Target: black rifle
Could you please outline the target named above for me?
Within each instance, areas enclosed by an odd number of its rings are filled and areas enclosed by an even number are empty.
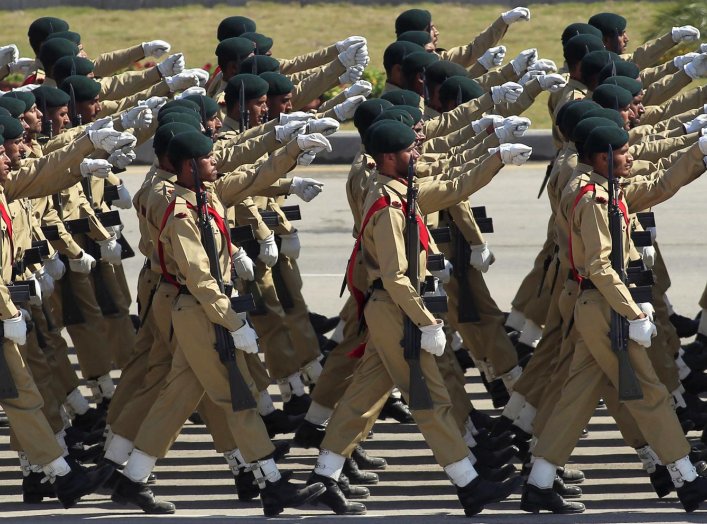
[[[406,315],[404,319],[402,346],[404,350],[404,357],[410,368],[409,393],[409,405],[411,410],[432,409],[433,403],[420,364],[421,338],[421,332],[412,320]],[[414,178],[414,161],[411,156],[408,168],[407,204],[405,242],[408,265],[406,273],[411,285],[420,294],[419,269],[419,260],[420,240],[416,208],[417,194]]]
[[[628,351],[629,321],[612,308],[611,315],[610,337],[612,350],[616,353],[618,360],[619,383],[618,392],[620,400],[636,400],[644,397],[639,383],[630,361]],[[608,154],[608,190],[609,194],[608,215],[612,244],[611,257],[611,264],[622,282],[626,283],[626,271],[624,266],[623,229],[624,216],[619,207],[619,188],[613,174],[613,148],[609,145]]]
[[[656,227],[655,217],[653,212],[640,212],[636,214],[636,216],[639,222],[644,229],[651,227]]]
[[[255,408],[257,405],[242,374],[238,368],[236,360],[236,348],[230,332],[223,326],[219,324],[214,324],[216,340],[215,348],[219,354],[219,358],[226,368],[228,373],[231,396],[231,402],[234,412]],[[218,284],[220,291],[224,294],[225,287],[221,271],[218,251],[210,222],[211,218],[207,210],[206,197],[202,188],[196,161],[192,160],[191,167],[193,172],[198,222],[202,243],[209,260],[211,274]],[[225,243],[229,239],[224,239]]]
[[[77,110],[75,93],[74,88],[72,84],[70,84],[70,103],[69,107],[70,111],[70,118],[72,127],[78,127],[82,125],[82,118],[81,114]]]
[[[245,131],[249,128],[249,112],[246,106],[244,82],[242,80],[239,93],[239,106],[240,116],[239,125],[239,129],[241,133]]]
[[[204,128],[204,135],[210,138],[214,137],[213,136],[213,129],[208,125],[208,121],[206,113],[205,105],[203,97],[200,97],[200,115],[202,120],[202,124]]]
[[[488,234],[494,232],[493,222],[492,218],[487,216],[486,210],[485,206],[478,206],[474,207],[471,207],[472,214],[475,221],[481,233]]]
[[[51,118],[49,116],[45,98],[42,98],[42,118],[40,136],[37,137],[37,141],[41,144],[45,144],[46,143],[53,138],[53,126]]]

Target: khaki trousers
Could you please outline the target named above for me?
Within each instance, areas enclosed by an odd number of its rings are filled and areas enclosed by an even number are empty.
[[[122,265],[113,265],[106,262],[100,261],[102,275],[108,291],[118,311],[116,314],[104,316],[104,322],[106,327],[107,339],[115,365],[122,370],[127,364],[130,359],[136,343],[136,336],[135,329],[130,316],[131,297],[129,291],[126,295],[126,287],[122,283],[125,279]]]

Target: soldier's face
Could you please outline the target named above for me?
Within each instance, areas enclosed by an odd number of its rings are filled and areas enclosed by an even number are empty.
[[[281,113],[289,114],[292,110],[292,93],[284,95],[267,96],[268,115],[269,119],[278,119]]]
[[[645,109],[642,102],[644,93],[642,90],[638,95],[634,97],[632,102],[630,108],[634,116],[630,119],[630,124],[632,128],[640,125],[641,118],[645,112]]]
[[[208,182],[212,182],[216,181],[217,177],[216,161],[211,152],[209,155],[197,158],[197,167],[199,176],[202,181]]]
[[[10,171],[11,167],[11,163],[9,158],[5,152],[5,148],[3,144],[0,144],[0,184],[5,184],[9,176]]]
[[[419,148],[426,139],[424,132],[423,122],[421,120],[412,128],[416,135],[416,141],[415,145]]]
[[[250,122],[249,121],[250,127],[255,127],[261,124],[263,115],[264,115],[268,108],[267,103],[267,96],[263,95],[262,97],[255,99],[251,99],[247,101],[247,106],[248,106]]]
[[[214,114],[214,117],[206,120],[206,123],[208,127],[212,132],[212,136],[216,134],[220,130],[222,126],[222,122],[218,116]]]
[[[629,146],[627,142],[622,148],[614,151],[614,170],[615,176],[624,178],[629,177],[633,162],[633,158],[629,151]]]
[[[101,111],[102,107],[98,96],[93,99],[75,104],[77,108],[77,112],[81,117],[83,125],[92,122],[96,119],[99,112]]]
[[[420,156],[416,148],[416,143],[414,143],[404,150],[395,153],[396,157],[395,163],[395,167],[396,175],[403,178],[407,177],[410,160],[412,157],[414,161]]]
[[[437,47],[437,43],[439,35],[439,32],[433,22],[431,22],[429,27],[429,31],[432,38],[431,46],[432,44],[432,50],[433,50]]]
[[[52,123],[53,134],[55,135],[58,134],[69,126],[70,122],[68,106],[60,106],[62,107],[50,108],[48,109],[49,117]]]
[[[24,157],[25,151],[22,137],[11,140],[4,140],[4,146],[5,154],[9,159],[11,168],[15,169],[19,168],[20,164],[20,160]]]
[[[619,112],[622,117],[624,121],[624,128],[629,131],[630,127],[630,122],[634,115],[630,105],[623,108],[619,108]]]
[[[31,136],[31,134],[37,134],[41,132],[41,120],[43,116],[41,112],[35,104],[29,110],[24,113],[24,120],[28,126],[28,132]]]
[[[604,44],[607,50],[611,51],[618,54],[623,54],[625,51],[629,42],[628,34],[624,31],[623,33],[618,36],[610,36],[604,37]]]

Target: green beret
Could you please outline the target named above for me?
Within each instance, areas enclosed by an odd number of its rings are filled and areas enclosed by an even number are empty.
[[[191,132],[196,129],[191,125],[179,122],[172,122],[158,126],[153,139],[153,148],[156,155],[161,156],[167,152],[168,144],[175,135],[185,132]]]
[[[219,109],[218,103],[216,101],[209,97],[202,95],[195,94],[183,98],[193,102],[199,107],[199,114],[202,115],[202,108],[203,110],[203,116],[207,119],[211,119],[218,113]]]
[[[170,112],[176,109],[173,108],[181,108],[177,111],[189,110],[193,112],[200,113],[200,108],[197,104],[192,101],[183,99],[178,100],[172,100],[163,105],[158,112],[158,120],[161,114]]]
[[[273,39],[260,33],[254,32],[246,32],[239,36],[241,37],[253,41],[256,47],[255,50],[257,55],[265,55],[269,51],[270,51],[273,45]]]
[[[364,138],[364,145],[369,155],[373,156],[385,153],[393,153],[401,151],[411,146],[416,140],[416,133],[407,125],[395,120],[384,120],[386,121],[376,122],[369,127]]]
[[[56,32],[65,31],[69,30],[69,24],[64,20],[54,17],[41,17],[32,22],[29,27],[28,34],[30,44],[34,51],[38,54],[39,47],[49,34]]]
[[[233,61],[240,61],[244,60],[252,53],[254,53],[255,45],[253,41],[246,38],[238,37],[232,37],[221,41],[216,48],[215,53],[220,63],[225,63]]]
[[[484,94],[484,90],[477,81],[465,76],[453,76],[446,79],[442,84],[439,91],[440,102],[445,103],[452,100],[456,101],[459,100],[464,103],[477,98]]]
[[[52,73],[56,82],[60,84],[67,76],[78,75],[86,76],[94,71],[94,65],[91,60],[77,56],[65,56],[60,58],[55,62]]]
[[[400,109],[401,109],[406,111],[411,117],[413,122],[413,126],[417,124],[418,122],[422,121],[423,115],[422,111],[420,110],[419,106],[399,105],[394,107]]]
[[[575,64],[581,60],[586,53],[605,49],[602,40],[594,35],[586,34],[580,34],[569,39],[563,47],[563,55],[565,59],[570,65]]]
[[[0,107],[0,116],[11,116],[10,112],[6,109],[2,107]]]
[[[383,94],[382,94],[380,98],[389,102],[395,105],[406,105],[419,107],[421,99],[420,95],[419,95],[413,91],[404,89],[396,89]]]
[[[385,110],[379,115],[375,119],[373,123],[374,124],[381,121],[388,120],[397,121],[403,123],[408,127],[412,128],[416,123],[410,113],[404,109],[404,106],[396,106]]]
[[[265,72],[259,75],[261,79],[265,80],[269,84],[268,92],[268,96],[286,95],[290,93],[294,90],[294,85],[286,76],[275,72]]]
[[[353,119],[353,123],[362,138],[365,134],[368,128],[373,122],[375,118],[385,110],[393,107],[393,103],[384,98],[374,98],[365,101],[359,105],[355,111]]]
[[[197,159],[207,155],[213,150],[213,141],[200,132],[194,131],[189,131],[175,135],[169,142],[167,149],[167,153],[168,157],[175,167],[183,160],[192,159]]]
[[[603,107],[618,110],[631,104],[633,97],[631,93],[622,87],[612,84],[602,84],[595,89],[592,95],[593,100]]]
[[[588,157],[596,153],[608,152],[609,146],[614,150],[620,149],[629,141],[629,134],[624,130],[612,125],[608,126],[595,127],[588,135],[583,145],[584,153]]]
[[[78,47],[72,42],[63,38],[54,38],[56,39],[47,40],[42,44],[39,50],[38,57],[48,75],[52,76],[52,69],[56,61],[63,56],[76,56],[79,51]]]
[[[280,64],[278,60],[266,55],[256,55],[249,57],[241,62],[239,72],[253,74],[259,74],[265,72],[279,72]]]
[[[47,36],[45,40],[49,40],[55,38],[63,38],[68,40],[72,42],[78,46],[81,42],[81,35],[75,31],[61,31],[52,33]]]
[[[71,88],[73,88],[76,103],[91,101],[99,95],[101,88],[100,83],[88,77],[79,75],[74,75],[66,78],[61,84],[60,89],[71,96]]]
[[[13,118],[18,118],[27,110],[25,102],[19,99],[6,95],[1,97],[0,98],[0,107],[3,107],[8,110]]]
[[[236,75],[229,80],[225,88],[226,106],[231,107],[239,101],[240,96],[241,86],[244,90],[244,98],[246,101],[259,98],[264,95],[267,95],[269,88],[268,82],[256,75],[244,73]]]
[[[571,38],[580,34],[587,34],[595,36],[600,39],[603,37],[602,32],[590,24],[580,23],[573,23],[566,27],[563,32],[561,36],[561,40],[563,47]]]
[[[24,102],[25,106],[24,112],[29,110],[36,104],[36,99],[33,93],[29,91],[10,91],[3,96],[0,100],[3,98],[14,98],[20,100]]]
[[[453,62],[445,60],[440,60],[433,63],[428,67],[426,68],[425,75],[428,85],[439,85],[449,78],[455,76],[466,76],[468,73],[465,68]]]
[[[634,96],[639,95],[642,90],[642,86],[641,82],[632,78],[621,76],[611,76],[604,80],[601,84],[613,84],[622,87],[630,92]]]
[[[614,13],[609,13],[605,12],[594,15],[587,22],[601,31],[604,36],[618,36],[625,32],[627,21],[624,17]]]
[[[220,22],[217,31],[217,37],[219,41],[222,41],[229,38],[241,36],[243,33],[256,31],[256,23],[252,20],[246,17],[240,16],[232,16],[224,19]]]
[[[432,42],[432,38],[429,32],[425,31],[406,31],[398,36],[397,41],[405,41],[414,43],[424,48],[428,44]]]
[[[582,78],[587,79],[591,78],[599,74],[603,67],[604,67],[611,62],[619,58],[616,54],[606,50],[598,50],[596,51],[592,51],[584,56],[581,61],[581,74]]]
[[[189,125],[197,131],[201,132],[202,128],[202,123],[199,115],[192,113],[183,113],[174,111],[174,112],[166,113],[158,119],[159,126],[177,122]]]
[[[625,123],[623,117],[616,110],[599,106],[593,109],[585,114],[585,118],[595,117],[599,117],[604,118],[611,121],[615,124],[621,128],[624,128]]]
[[[572,141],[583,145],[591,131],[595,128],[600,127],[616,127],[616,123],[611,120],[600,117],[586,117],[581,119],[574,128],[571,137]]]
[[[395,21],[395,27],[396,37],[408,31],[429,31],[432,20],[432,16],[429,11],[420,9],[410,9],[400,14]]]
[[[24,128],[19,120],[10,116],[0,116],[0,124],[4,129],[2,133],[3,140],[14,140],[21,137],[24,132]]]
[[[410,54],[416,52],[425,52],[424,48],[411,42],[405,41],[397,41],[387,46],[384,52],[383,59],[384,68],[387,72],[391,72],[393,65],[401,65],[405,57]]]
[[[157,118],[160,123],[168,114],[184,114],[198,118],[200,118],[199,108],[195,103],[194,106],[187,107],[183,106],[171,106],[167,108],[162,108],[159,110]]]
[[[407,55],[402,62],[402,71],[404,76],[408,77],[421,72],[435,62],[439,61],[439,57],[433,53],[429,53],[422,51],[424,52],[417,52]]]
[[[573,129],[576,125],[584,116],[587,112],[599,107],[596,103],[590,100],[575,100],[564,104],[557,113],[556,123],[564,137],[567,138],[571,137]]]
[[[640,71],[637,65],[632,62],[621,60],[617,61],[613,61],[603,67],[599,74],[599,80],[600,82],[612,76],[621,76],[633,79],[639,79]]]
[[[37,105],[42,112],[46,108],[53,108],[57,107],[68,106],[70,100],[69,96],[63,91],[57,88],[56,88],[43,85],[33,90]]]

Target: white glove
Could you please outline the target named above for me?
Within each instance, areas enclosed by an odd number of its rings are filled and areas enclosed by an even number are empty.
[[[112,237],[106,240],[97,242],[100,248],[101,259],[104,261],[114,265],[121,265],[121,252],[122,250],[115,237]]]
[[[258,347],[257,342],[258,336],[254,329],[246,322],[241,328],[231,333],[236,348],[241,350],[247,353],[254,354],[258,353]]]
[[[104,129],[113,129],[113,122],[111,117],[104,117],[94,121],[94,122],[87,126],[87,131],[96,131]]]
[[[485,130],[490,126],[496,127],[497,124],[503,123],[504,119],[502,116],[491,114],[484,116],[477,120],[472,121],[472,128],[476,134],[477,134]]]
[[[88,254],[84,251],[82,251],[81,257],[77,259],[69,259],[69,266],[70,270],[79,273],[85,274],[90,273],[91,269],[95,267],[96,261],[92,256]]]
[[[307,121],[301,121],[293,120],[283,125],[275,126],[275,135],[277,140],[282,143],[287,143],[295,137],[305,132]]]
[[[520,84],[513,82],[507,82],[499,86],[493,86],[491,89],[491,93],[494,104],[499,104],[502,102],[512,103],[516,102],[524,90]]]
[[[133,149],[129,147],[126,147],[121,149],[115,150],[108,158],[108,162],[119,169],[125,169],[129,165],[136,159],[136,155]],[[130,205],[125,209],[128,209],[132,206]]]
[[[103,128],[105,129],[94,130],[88,132],[89,137],[96,148],[101,149],[109,153],[127,146],[134,147],[136,143],[136,139],[132,134],[125,132],[120,132],[111,128]]]
[[[268,267],[272,267],[276,264],[278,257],[278,250],[273,232],[269,236],[262,240],[258,240],[260,247],[258,258],[262,260]]]
[[[344,90],[344,94],[346,98],[350,98],[357,95],[361,95],[365,97],[368,97],[372,91],[372,85],[370,82],[363,80],[358,80],[352,85]]]
[[[506,51],[506,47],[502,45],[498,46],[492,47],[485,51],[481,57],[477,60],[487,71],[495,67],[500,66],[503,61],[505,57]]]
[[[296,195],[306,202],[309,202],[321,193],[323,184],[316,180],[309,178],[304,178],[293,176],[292,179],[289,193]]]
[[[168,99],[167,97],[156,96],[148,98],[147,100],[137,102],[139,106],[144,106],[150,109],[152,113],[153,119],[156,118],[158,113],[162,106],[164,106]]]
[[[164,80],[168,86],[170,92],[174,92],[184,90],[194,86],[199,86],[199,79],[196,74],[192,73],[190,70],[179,73],[173,76],[165,77]]]
[[[510,25],[518,21],[530,21],[530,9],[523,7],[518,7],[509,11],[503,12],[501,16],[505,24]]]
[[[232,255],[232,261],[237,276],[243,280],[253,281],[255,277],[254,274],[254,262],[247,256],[245,249],[240,248]]]
[[[545,71],[534,70],[528,70],[517,82],[523,86],[532,80],[546,75]]]
[[[190,87],[174,97],[175,100],[179,100],[186,97],[194,95],[206,96],[206,92],[205,88],[197,86],[192,86],[194,87]]]
[[[302,111],[297,111],[289,113],[280,113],[279,124],[281,125],[285,125],[291,122],[296,121],[307,121],[315,116],[311,113]]]
[[[143,51],[145,57],[152,57],[159,58],[170,51],[171,46],[168,42],[161,40],[154,40],[152,41],[144,42],[141,44]]]
[[[444,353],[444,349],[446,345],[446,337],[443,330],[444,324],[442,320],[437,319],[435,324],[420,327],[421,335],[421,348],[438,357]]]
[[[333,108],[338,120],[341,122],[352,119],[358,106],[363,103],[366,99],[363,95],[355,95],[334,106]]]
[[[352,84],[361,79],[362,76],[365,69],[364,65],[357,65],[359,64],[347,67],[346,72],[341,75],[338,79],[340,84]]]
[[[27,75],[30,70],[34,64],[35,60],[31,58],[20,58],[8,64],[10,73],[17,74]]]
[[[549,59],[538,59],[532,64],[528,67],[528,71],[541,71],[545,73],[557,73],[558,69],[555,62]]]
[[[308,152],[304,152],[299,155],[297,159],[296,164],[300,166],[307,166],[311,165],[316,158],[316,153],[310,151]]]
[[[80,171],[83,177],[95,176],[99,178],[107,178],[111,171],[112,166],[110,162],[104,159],[84,159],[80,165]]]
[[[675,43],[686,42],[692,42],[697,41],[700,37],[700,31],[695,27],[688,25],[687,26],[673,27],[671,33],[672,38]]]
[[[61,279],[65,273],[66,269],[65,265],[60,258],[58,252],[55,252],[54,255],[45,261],[43,266],[46,273],[52,277],[54,281]]]
[[[132,199],[130,193],[122,182],[117,185],[118,199],[112,201],[112,205],[121,209],[130,209],[132,206]],[[117,239],[120,236],[116,235]]]
[[[696,132],[706,127],[707,127],[707,114],[703,114],[696,117],[696,118],[683,124],[686,134]],[[700,138],[700,148],[703,153],[707,154],[707,152],[702,147],[702,142]]]
[[[158,70],[162,77],[171,77],[177,75],[183,71],[185,67],[185,61],[183,53],[177,53],[167,57],[167,58],[157,65]]]
[[[531,122],[529,118],[523,117],[512,116],[503,120],[502,124],[495,128],[495,132],[501,144],[511,141],[512,139],[522,137],[530,126]]]
[[[299,256],[301,247],[299,238],[296,231],[292,233],[285,235],[280,235],[281,242],[280,247],[280,253],[285,256],[291,259],[297,259]]]
[[[641,255],[644,263],[646,267],[650,269],[654,266],[656,254],[655,248],[652,246],[646,246],[641,248]]]
[[[703,53],[694,59],[683,68],[684,72],[694,80],[695,79],[702,78],[707,76],[707,53]]]
[[[442,284],[446,284],[450,281],[452,270],[453,272],[453,266],[450,261],[445,258],[444,263],[444,269],[437,271],[431,271],[430,273],[439,280]]]
[[[495,260],[493,253],[489,250],[487,241],[480,245],[470,245],[471,251],[469,263],[474,268],[483,273],[487,272],[490,266]]]
[[[651,346],[651,338],[657,336],[657,328],[648,317],[644,318],[640,318],[635,320],[629,320],[629,338],[647,349]]]
[[[521,165],[528,161],[532,152],[532,148],[523,144],[514,144],[508,143],[506,144],[502,144],[496,148],[491,148],[488,150],[489,154],[499,153],[501,160],[505,164]]]
[[[332,150],[331,145],[327,139],[322,135],[318,133],[314,133],[310,134],[301,134],[297,136],[297,143],[302,152],[310,152],[316,154],[324,151],[331,152]]]
[[[336,119],[328,117],[322,118],[309,120],[306,125],[307,127],[306,133],[320,133],[325,136],[331,135],[332,134],[339,130],[339,123]]]
[[[35,273],[35,277],[41,289],[42,296],[46,297],[50,296],[53,292],[55,286],[54,279],[44,267]],[[41,306],[41,298],[39,304],[36,304]]]
[[[640,302],[642,303],[637,303],[637,305],[650,321],[653,322],[654,318],[655,310],[653,306],[650,302]]]
[[[19,51],[16,45],[13,44],[0,47],[0,67],[2,67],[18,60],[19,58]]]
[[[42,290],[41,285],[33,274],[26,282],[34,287],[35,292],[34,296],[30,296],[29,303],[34,306],[42,306]]]
[[[127,129],[131,128],[138,129],[144,129],[150,126],[153,118],[151,110],[146,106],[136,106],[122,113],[120,117],[122,128]]]
[[[353,45],[357,44],[362,43],[366,44],[367,42],[366,38],[361,36],[352,36],[340,41],[336,42],[336,47],[338,52],[340,53],[344,51]]]
[[[29,317],[29,313],[23,309],[19,309],[19,315],[10,319],[3,320],[4,337],[20,346],[27,344],[26,343],[26,334],[27,332],[26,321]]]
[[[538,56],[537,49],[532,48],[521,51],[511,62],[512,66],[517,75],[520,76],[536,61]]]
[[[703,155],[707,155],[707,136],[701,136],[698,140],[698,146],[703,154]],[[699,116],[705,117],[705,125],[707,125],[707,115],[701,115]]]
[[[184,72],[190,73],[196,76],[198,80],[197,85],[201,87],[205,86],[209,79],[209,73],[201,68],[193,68],[184,70]]]
[[[358,64],[362,64],[361,59],[361,55],[357,56],[360,50],[366,49],[367,47],[366,43],[360,42],[350,46],[338,55],[338,58],[342,65],[347,68]],[[367,49],[365,53],[367,56]]]
[[[122,224],[117,224],[119,225],[111,226],[104,226],[108,232],[110,232],[118,241],[122,236],[122,230],[124,229],[124,225]]]
[[[673,58],[673,63],[676,68],[682,69],[700,55],[700,53],[692,52],[683,55],[679,55]]]
[[[556,73],[551,73],[543,76],[538,77],[537,80],[542,90],[547,91],[554,93],[559,91],[564,88],[568,81],[561,75]]]
[[[41,84],[26,84],[28,85],[23,85],[15,88],[13,89],[14,91],[25,92],[31,92],[41,86]]]

